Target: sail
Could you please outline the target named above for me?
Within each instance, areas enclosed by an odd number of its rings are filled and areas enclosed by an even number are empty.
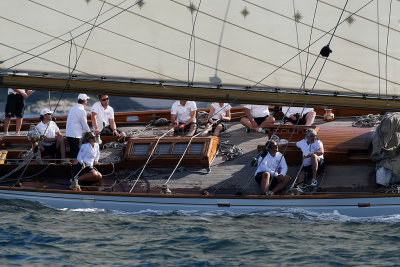
[[[340,0],[282,0],[278,1],[266,0],[192,0],[111,0],[107,1],[89,0],[56,1],[51,0],[3,0],[0,4],[0,74],[5,75],[13,71],[24,72],[74,74],[78,76],[170,81],[175,83],[247,87],[278,88],[288,91],[303,90],[337,95],[376,96],[383,99],[393,99],[400,95],[400,56],[399,1],[381,0],[377,1],[367,0],[350,1]],[[327,58],[320,56],[320,50],[327,44],[333,52]]]

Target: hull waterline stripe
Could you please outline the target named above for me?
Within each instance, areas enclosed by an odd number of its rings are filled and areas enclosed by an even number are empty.
[[[349,205],[341,204],[336,204],[314,205],[310,204],[302,205],[295,205],[297,204],[288,205],[276,204],[278,205],[260,204],[249,204],[241,205],[243,204],[220,203],[196,203],[174,202],[167,202],[145,201],[130,201],[107,199],[83,198],[70,198],[54,196],[49,196],[25,194],[15,194],[15,192],[10,193],[2,191],[0,194],[18,196],[14,198],[23,197],[46,198],[60,199],[76,201],[84,201],[99,202],[122,203],[143,204],[166,205],[173,205],[196,206],[214,206],[225,205],[229,204],[231,208],[232,207],[268,207],[287,208],[316,207],[361,207],[357,203]],[[400,202],[395,204],[370,204],[369,208],[370,207],[398,206],[400,206]],[[263,201],[268,201],[268,199],[257,199]],[[203,198],[198,200],[204,200]]]

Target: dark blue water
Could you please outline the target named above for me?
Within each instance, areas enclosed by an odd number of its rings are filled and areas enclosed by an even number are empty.
[[[153,211],[138,213],[123,213],[114,211],[92,210],[58,210],[45,207],[37,203],[17,200],[0,200],[0,266],[237,266],[299,266],[304,265],[329,266],[400,266],[400,216],[365,218],[352,218],[331,214],[319,215],[307,212],[296,211],[259,213],[250,215],[185,212],[161,213]]]

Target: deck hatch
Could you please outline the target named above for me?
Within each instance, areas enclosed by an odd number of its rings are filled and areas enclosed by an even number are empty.
[[[175,166],[179,161],[182,166],[206,166],[208,167],[215,156],[218,148],[218,137],[213,136],[192,138],[190,137],[181,137],[175,136],[173,137],[148,137],[130,138],[126,146],[124,154],[124,158],[130,166],[140,166],[147,162],[150,156],[149,166]],[[185,153],[184,157],[181,156]]]
[[[172,153],[173,154],[178,154],[182,155],[185,151],[186,147],[187,149],[188,144],[186,143],[176,143],[174,146]]]
[[[204,149],[204,143],[192,143],[190,147],[189,154],[202,154]]]
[[[134,144],[134,145],[131,151],[131,155],[146,155],[150,152],[149,151],[150,144]]]
[[[171,143],[160,143],[159,145],[158,143],[156,150],[156,154],[170,154]]]

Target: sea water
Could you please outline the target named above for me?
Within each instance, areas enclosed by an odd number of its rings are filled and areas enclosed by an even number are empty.
[[[360,218],[352,218],[336,214],[316,214],[299,210],[278,211],[244,214],[185,212],[178,211],[165,213],[150,210],[138,213],[130,213],[107,210],[77,210],[48,208],[36,202],[0,199],[0,266],[300,266],[304,265],[321,266],[400,266],[400,216]]]

